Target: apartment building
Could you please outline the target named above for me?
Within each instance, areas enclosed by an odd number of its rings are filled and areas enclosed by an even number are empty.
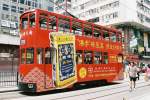
[[[19,52],[19,46],[20,42],[19,35],[19,28],[18,30],[19,24],[19,18],[20,14],[21,14],[25,11],[32,9],[38,8],[47,10],[52,11],[53,11],[53,4],[54,3],[50,2],[54,0],[0,0],[0,69],[1,71],[2,66],[9,69],[9,66],[12,65],[12,59],[16,58],[18,58]],[[16,59],[15,63],[16,62],[17,64],[18,59]],[[15,64],[14,62],[13,64]]]
[[[150,0],[72,0],[71,5],[72,3],[72,13],[82,20],[86,20],[90,22],[94,22],[101,25],[105,25],[109,27],[113,27],[118,28],[121,32],[122,30],[123,39],[124,43],[123,48],[124,46],[124,55],[125,53],[127,59],[130,60],[141,61],[139,62],[149,63],[150,57]]]

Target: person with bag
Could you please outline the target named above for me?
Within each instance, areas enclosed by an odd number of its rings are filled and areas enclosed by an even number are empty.
[[[128,72],[130,64],[130,63],[129,61],[127,66],[126,64],[125,71],[125,78],[128,78],[129,75]]]
[[[145,81],[149,81],[150,77],[150,64],[148,64],[146,70],[145,77]]]
[[[140,67],[137,67],[137,77],[138,81],[140,78],[140,74],[141,70]]]
[[[134,62],[131,62],[131,63],[128,70],[130,81],[130,91],[134,90],[132,89],[136,87],[136,82],[137,74],[138,70],[137,67],[136,67]]]

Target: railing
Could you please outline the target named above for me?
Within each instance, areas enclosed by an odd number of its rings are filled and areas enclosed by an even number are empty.
[[[18,73],[16,72],[0,72],[0,87],[4,87],[17,86],[17,81],[18,83],[17,79],[18,81]]]

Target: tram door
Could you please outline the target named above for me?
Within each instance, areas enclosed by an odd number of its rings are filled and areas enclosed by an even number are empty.
[[[51,47],[50,51],[51,49],[51,56],[52,70],[52,77],[53,83],[53,87],[56,87],[56,73],[57,59],[57,49],[53,47]]]

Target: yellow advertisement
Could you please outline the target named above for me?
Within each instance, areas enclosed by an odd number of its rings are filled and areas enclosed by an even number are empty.
[[[75,36],[70,34],[65,33],[61,33],[55,32],[53,36],[53,43],[55,47],[57,50],[57,56],[56,73],[56,84],[58,88],[61,88],[66,87],[75,83],[77,79],[76,69],[75,58]]]

